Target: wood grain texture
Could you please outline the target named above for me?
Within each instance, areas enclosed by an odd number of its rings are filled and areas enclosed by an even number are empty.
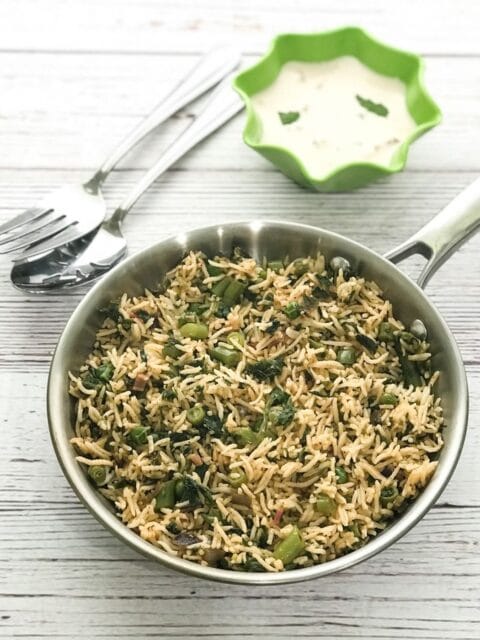
[[[191,65],[197,53],[218,42],[228,42],[247,52],[246,62],[251,63],[277,31],[329,28],[358,22],[389,42],[427,54],[427,85],[444,110],[444,123],[413,146],[406,172],[351,194],[320,195],[297,188],[241,142],[242,115],[180,162],[141,199],[124,225],[131,253],[178,231],[218,222],[260,218],[295,220],[341,232],[381,252],[404,240],[478,175],[480,139],[479,3],[470,1],[384,3],[374,0],[344,2],[265,0],[236,2],[177,0],[2,0],[0,8],[0,223],[64,182],[78,182],[88,177],[110,148],[147,112]],[[453,331],[466,363],[471,397],[470,424],[463,454],[452,480],[434,508],[407,536],[379,556],[344,573],[308,583],[278,587],[252,588],[208,583],[172,572],[141,557],[110,536],[79,503],[60,470],[49,441],[44,400],[49,361],[62,327],[85,292],[73,291],[41,297],[23,295],[10,286],[8,258],[0,256],[0,532],[0,638],[77,640],[206,639],[372,638],[377,639],[477,640],[480,636],[480,466],[477,459],[480,448],[480,239],[479,235],[464,246],[433,278],[427,291]],[[198,110],[201,100],[180,113],[129,156],[105,186],[105,197],[112,208]],[[423,262],[415,257],[404,266],[414,277]]]

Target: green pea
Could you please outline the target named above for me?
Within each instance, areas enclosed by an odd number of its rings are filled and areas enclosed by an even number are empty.
[[[337,354],[337,361],[344,365],[352,365],[355,363],[357,356],[355,349],[351,347],[347,347],[340,350]]]
[[[380,405],[390,405],[394,406],[399,403],[398,402],[398,398],[395,394],[389,393],[385,393],[380,396],[378,403]]]
[[[155,503],[154,510],[157,512],[164,508],[173,508],[176,502],[175,495],[175,486],[177,481],[174,479],[167,482],[161,487],[159,492],[155,498]]]
[[[180,328],[180,333],[185,337],[202,340],[208,338],[208,326],[204,324],[196,323],[192,323],[188,322]]]
[[[218,346],[208,351],[209,355],[214,359],[224,364],[229,367],[236,366],[241,359],[241,354],[236,350],[224,347]]]
[[[383,507],[387,507],[392,504],[398,496],[398,491],[395,485],[388,486],[390,487],[385,487],[381,490],[380,497],[380,501]]]
[[[95,465],[89,467],[87,473],[90,478],[97,486],[101,486],[106,483],[107,475],[107,470],[105,466]]]
[[[382,322],[379,327],[377,337],[379,341],[387,343],[389,342],[393,342],[395,338],[393,326],[387,322]]]
[[[234,306],[240,299],[245,291],[246,285],[242,283],[237,280],[232,280],[228,285],[226,289],[222,295],[222,299],[224,304],[229,307]]]
[[[342,467],[336,466],[335,468],[335,472],[336,480],[338,484],[343,484],[347,482],[348,482],[348,475],[344,468]]]
[[[236,430],[233,435],[239,446],[245,446],[249,444],[253,444],[257,445],[262,440],[262,436],[248,427],[244,427]]]
[[[148,441],[147,439],[150,431],[149,427],[140,426],[132,429],[128,435],[128,439],[131,445],[135,447],[142,446],[146,445]]]
[[[299,317],[300,315],[300,307],[298,303],[294,302],[290,302],[285,306],[283,310],[289,319],[295,319]]]
[[[325,494],[319,494],[314,505],[314,510],[325,516],[330,516],[334,514],[336,510],[337,506],[336,502],[329,496]]]
[[[242,471],[236,470],[231,471],[228,476],[228,481],[230,485],[234,488],[238,488],[242,486],[247,480],[246,474]]]
[[[205,411],[201,405],[196,405],[188,410],[186,415],[187,419],[191,424],[195,426],[201,424],[205,417]]]
[[[287,537],[279,542],[274,549],[273,556],[274,558],[282,561],[283,565],[287,565],[300,555],[301,555],[305,548],[305,544],[298,528],[295,526]]]
[[[227,337],[227,341],[235,347],[239,346],[243,347],[245,343],[245,338],[243,334],[243,333],[236,331],[238,332],[231,332]]]

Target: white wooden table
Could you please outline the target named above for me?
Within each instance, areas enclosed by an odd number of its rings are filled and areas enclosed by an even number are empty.
[[[264,51],[274,33],[360,24],[385,41],[425,54],[428,86],[444,111],[444,123],[414,146],[405,173],[356,193],[326,196],[302,191],[241,143],[243,114],[182,161],[139,202],[124,228],[133,252],[176,231],[215,222],[261,217],[299,220],[344,233],[382,253],[426,221],[480,172],[480,5],[477,1],[442,0],[415,2],[288,0],[161,0],[1,0],[0,9],[0,215],[2,221],[55,186],[87,177],[111,146],[150,109],[202,51],[218,42],[238,43],[248,62]],[[436,506],[409,535],[379,556],[344,573],[308,583],[258,589],[207,583],[169,571],[140,557],[110,536],[81,506],[59,470],[49,439],[45,411],[45,386],[51,353],[63,325],[83,294],[71,292],[43,297],[23,296],[10,286],[8,260],[0,261],[0,622],[1,638],[133,639],[148,638],[379,638],[480,639],[480,284],[480,235],[465,245],[433,279],[427,290],[456,335],[467,367],[471,396],[470,430],[456,474]],[[112,206],[195,114],[195,104],[174,118],[126,160],[109,181],[105,193]],[[411,274],[418,271],[418,261],[409,266]]]

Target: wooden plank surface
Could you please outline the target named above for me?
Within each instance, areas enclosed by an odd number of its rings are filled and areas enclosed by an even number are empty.
[[[0,10],[0,223],[62,183],[84,180],[108,151],[165,93],[201,51],[220,41],[238,45],[252,62],[276,32],[361,24],[382,39],[426,54],[427,84],[444,111],[444,123],[413,146],[406,172],[351,194],[320,195],[297,188],[241,143],[242,115],[179,163],[141,199],[124,225],[131,253],[176,231],[219,222],[259,218],[297,220],[343,233],[381,252],[404,240],[478,175],[480,139],[480,4],[470,1],[384,3],[373,0],[340,2],[260,0],[254,2],[119,0],[2,0]],[[112,639],[301,638],[449,639],[477,640],[480,636],[480,467],[478,463],[480,410],[480,239],[478,235],[453,256],[428,285],[428,292],[453,331],[466,363],[471,397],[470,429],[458,468],[438,503],[415,529],[383,554],[344,573],[308,583],[255,589],[209,583],[171,572],[142,558],[109,535],[81,506],[61,473],[48,438],[44,398],[49,359],[63,325],[83,294],[77,291],[40,297],[23,295],[9,285],[9,260],[0,256],[0,421],[3,436],[0,458],[0,638]],[[123,162],[104,188],[109,207],[113,207],[199,109],[198,103],[183,111]],[[418,272],[422,259],[413,259],[404,267],[412,276]]]

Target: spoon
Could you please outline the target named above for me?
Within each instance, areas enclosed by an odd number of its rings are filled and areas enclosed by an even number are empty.
[[[217,84],[239,64],[240,54],[229,47],[218,47],[204,55],[180,82],[156,107],[115,149],[91,178],[82,185],[66,185],[47,195],[37,206],[26,210],[0,226],[0,253],[9,253],[24,249],[17,259],[23,261],[51,251],[66,244],[71,243],[97,229],[104,219],[107,211],[101,188],[107,177],[120,160],[149,133],[179,110]]]
[[[20,289],[38,293],[58,288],[79,286],[97,279],[103,275],[123,258],[127,251],[127,243],[121,231],[121,223],[134,204],[153,182],[187,152],[225,123],[243,108],[243,103],[231,86],[231,77],[227,77],[214,91],[198,116],[188,128],[177,138],[156,163],[133,188],[124,200],[94,234],[59,249],[52,253],[43,254],[35,260],[15,262],[11,272],[11,278],[13,285]]]

